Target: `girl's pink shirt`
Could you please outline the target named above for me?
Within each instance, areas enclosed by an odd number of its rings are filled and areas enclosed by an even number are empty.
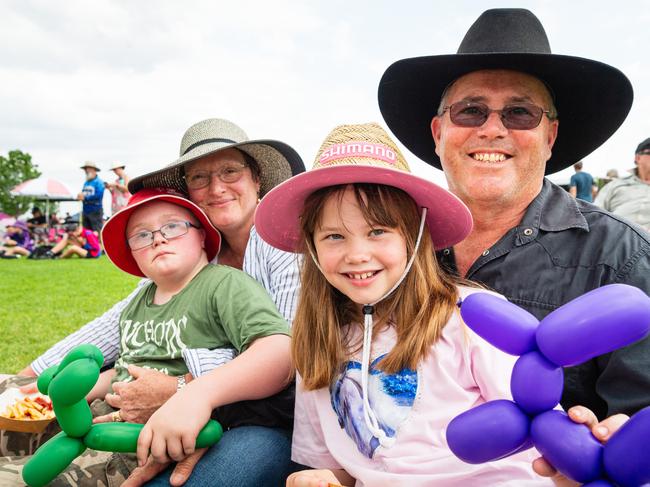
[[[494,399],[512,399],[509,386],[512,369],[517,358],[501,352],[474,333],[463,322],[456,311],[443,331],[441,339],[431,348],[431,353],[418,365],[418,388],[412,408],[397,430],[395,443],[391,448],[378,447],[371,459],[363,455],[339,423],[332,405],[329,388],[305,392],[298,377],[292,449],[292,460],[314,468],[343,469],[356,479],[356,486],[475,486],[498,485],[518,486],[553,485],[552,481],[533,473],[531,462],[540,455],[534,448],[495,462],[476,465],[467,464],[455,457],[448,447],[445,436],[446,427],[455,416],[473,407]],[[371,361],[390,350],[395,345],[396,335],[392,327],[377,336],[373,343]],[[461,287],[459,292],[463,298],[472,293],[485,291]],[[351,359],[361,361],[360,352]],[[361,329],[357,325],[356,334],[361,335]]]

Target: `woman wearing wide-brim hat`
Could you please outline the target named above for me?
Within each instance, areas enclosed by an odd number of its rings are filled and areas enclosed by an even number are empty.
[[[131,193],[147,188],[163,187],[177,190],[199,205],[222,235],[221,250],[213,262],[242,269],[261,283],[273,299],[280,312],[290,323],[293,319],[299,283],[299,274],[296,256],[273,248],[260,239],[253,226],[253,219],[259,198],[279,183],[305,170],[301,157],[287,144],[273,140],[249,140],[245,132],[232,122],[221,119],[208,119],[191,126],[182,138],[179,157],[164,168],[132,179],[128,186]],[[242,381],[251,375],[266,377],[266,388],[251,391],[248,397],[229,398],[225,403],[240,401],[235,404],[217,409],[216,415],[226,431],[220,443],[211,449],[196,467],[187,485],[279,485],[284,483],[290,464],[290,444],[293,419],[293,384],[283,390],[289,379],[288,370],[273,366],[275,357],[289,358],[289,338],[280,334],[257,339],[243,354],[231,361],[233,354],[231,350],[189,351],[183,356],[193,377],[180,378],[170,377],[156,371],[138,370],[135,380],[117,387],[116,394],[106,399],[126,420],[143,422],[187,380],[223,364],[233,370],[232,380]],[[77,343],[115,341],[121,311],[135,293],[101,317],[66,339],[67,347]],[[65,350],[57,344],[43,356],[38,358],[26,372],[41,373],[44,367],[61,359]],[[152,478],[164,467],[153,463],[138,471],[138,478]],[[169,485],[169,471],[157,476],[150,485]],[[191,468],[202,455],[196,455],[185,461]]]
[[[125,171],[125,164],[119,163],[114,163],[110,169],[117,177],[113,183],[105,183],[105,187],[111,192],[111,206],[112,214],[116,213],[127,205],[131,194],[128,189],[129,178]]]

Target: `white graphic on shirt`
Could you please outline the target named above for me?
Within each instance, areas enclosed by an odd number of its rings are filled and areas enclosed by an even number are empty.
[[[146,360],[151,358],[166,359],[182,358],[182,351],[188,347],[183,341],[181,334],[187,328],[188,319],[185,315],[177,320],[172,319],[156,323],[152,320],[142,322],[130,320],[122,320],[121,325],[120,348],[120,356],[115,365],[118,370],[127,368],[128,364],[141,362],[136,358],[142,357]],[[158,368],[162,373],[167,371]]]

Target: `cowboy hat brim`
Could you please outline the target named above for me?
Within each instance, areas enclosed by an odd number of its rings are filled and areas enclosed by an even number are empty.
[[[184,165],[206,156],[223,150],[235,148],[247,153],[257,162],[261,173],[261,180],[260,192],[262,196],[272,188],[293,175],[304,172],[305,168],[302,160],[296,151],[288,145],[282,142],[274,140],[262,139],[235,143],[219,141],[201,144],[162,169],[145,174],[130,180],[128,188],[131,193],[135,193],[141,189],[158,187],[171,188],[186,194],[188,193],[184,178]]]
[[[552,54],[518,53],[478,53],[431,56],[403,59],[392,64],[385,72],[379,84],[378,96],[381,113],[388,126],[398,139],[415,155],[430,165],[442,169],[430,128],[431,121],[437,112],[441,97],[446,87],[460,77],[474,71],[490,69],[501,69],[524,72],[540,79],[552,90],[560,124],[557,138],[546,166],[546,174],[551,174],[569,166],[588,155],[606,141],[624,121],[632,105],[633,91],[630,80],[618,69],[600,62],[578,57]]]

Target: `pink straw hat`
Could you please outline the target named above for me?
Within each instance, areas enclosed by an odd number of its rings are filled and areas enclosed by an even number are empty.
[[[376,122],[359,125],[341,125],[332,130],[323,143],[316,157],[312,170],[295,176],[280,184],[265,195],[256,210],[255,227],[260,236],[272,246],[285,251],[300,252],[303,246],[300,228],[300,219],[306,198],[317,190],[330,186],[357,183],[375,183],[399,188],[411,196],[419,207],[427,207],[426,221],[436,250],[452,246],[465,238],[472,229],[472,219],[469,210],[458,198],[438,185],[412,174],[404,157],[385,131]]]
[[[167,188],[145,188],[132,195],[125,207],[110,218],[102,229],[101,236],[105,252],[111,261],[120,269],[130,274],[141,277],[145,277],[133,257],[127,242],[126,228],[130,217],[134,210],[147,203],[158,200],[165,201],[188,209],[198,220],[201,227],[205,232],[205,249],[209,262],[219,253],[221,238],[219,231],[214,227],[205,213],[195,204],[174,190]]]

